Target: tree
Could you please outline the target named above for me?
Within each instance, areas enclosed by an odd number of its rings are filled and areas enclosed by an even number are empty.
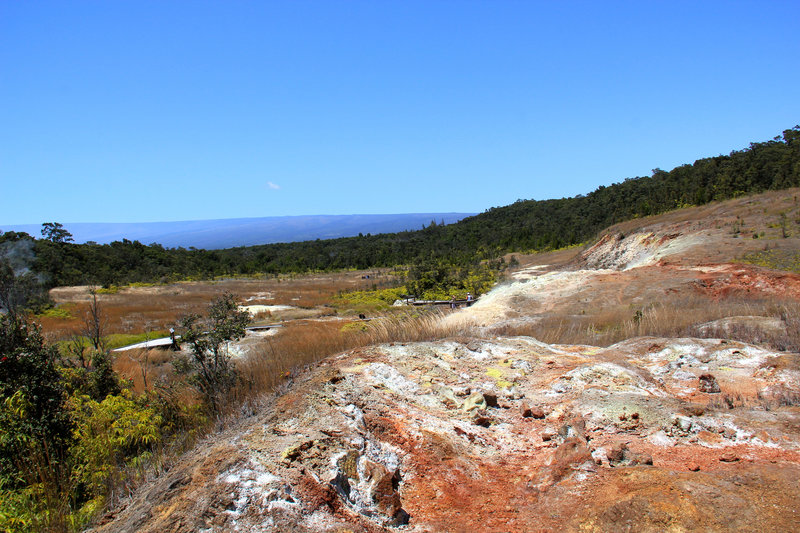
[[[31,474],[31,461],[43,458],[56,461],[65,453],[70,437],[70,423],[65,404],[65,393],[60,375],[57,368],[58,353],[54,346],[46,346],[39,327],[20,316],[0,315],[0,485],[12,485],[26,482],[25,477]]]
[[[97,293],[95,289],[90,289],[91,298],[89,308],[84,315],[83,319],[83,323],[81,331],[88,339],[95,351],[105,351],[105,341],[103,333],[107,321],[98,303],[97,297]]]
[[[73,242],[73,237],[71,233],[65,229],[61,223],[55,222],[42,223],[41,235],[46,239],[54,243],[62,243]]]
[[[42,281],[50,287],[71,284],[78,284],[81,280],[80,270],[85,267],[80,260],[73,246],[68,244],[73,240],[72,236],[60,223],[51,222],[42,224],[42,232],[43,239],[36,240],[34,250],[36,258],[33,269],[42,276]]]
[[[103,401],[107,396],[119,394],[121,390],[121,385],[117,375],[113,369],[113,364],[104,333],[107,320],[98,301],[95,289],[90,289],[91,298],[88,310],[84,313],[83,322],[80,328],[76,330],[66,345],[66,351],[71,357],[64,358],[63,363],[70,367],[76,367],[77,371],[70,376],[75,380],[71,387],[99,402]]]
[[[109,395],[119,394],[120,390],[120,385],[116,375],[113,370],[111,356],[107,348],[104,333],[107,320],[98,302],[96,290],[90,289],[91,298],[89,308],[84,315],[81,333],[87,338],[93,349],[91,357],[91,367],[89,375],[89,391],[92,398],[101,401]]]
[[[221,406],[221,401],[235,382],[235,373],[231,365],[231,358],[228,348],[229,342],[238,340],[244,337],[250,318],[249,312],[239,310],[235,296],[229,292],[210,303],[207,316],[191,315],[184,317],[181,322],[182,332],[181,341],[189,345],[192,355],[192,365],[197,373],[194,378],[194,383],[205,398],[212,411],[218,412]]]

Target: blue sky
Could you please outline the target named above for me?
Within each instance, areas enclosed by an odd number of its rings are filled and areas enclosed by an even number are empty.
[[[423,212],[478,212],[523,198],[544,199],[586,193],[600,186],[748,146],[749,141],[765,141],[800,122],[800,1],[724,2],[346,1],[0,2],[0,224],[59,222],[138,222],[288,215]]]

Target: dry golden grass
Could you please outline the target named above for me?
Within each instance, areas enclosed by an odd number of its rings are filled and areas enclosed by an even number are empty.
[[[268,337],[255,351],[236,365],[242,380],[234,396],[238,402],[271,392],[296,370],[332,355],[356,348],[388,342],[410,342],[434,340],[471,333],[454,326],[444,326],[441,320],[442,312],[432,311],[420,315],[396,314],[392,316],[361,323],[366,325],[366,329],[346,327],[346,321],[312,322],[287,328],[276,337]]]
[[[607,233],[629,233],[654,224],[691,223],[695,227],[723,227],[730,226],[738,220],[743,233],[749,237],[753,231],[765,231],[767,237],[780,237],[780,231],[776,226],[780,213],[795,214],[800,206],[800,188],[792,188],[718,202],[714,202],[700,206],[676,210],[659,215],[634,219],[608,227]]]
[[[174,369],[171,363],[174,353],[168,350],[158,349],[140,349],[121,352],[115,357],[113,365],[120,377],[130,383],[131,388],[137,393],[142,393],[148,390],[152,390],[154,386],[171,382],[174,377]]]
[[[685,336],[722,336],[745,342],[768,345],[780,349],[793,349],[800,340],[800,329],[795,318],[800,310],[800,304],[794,300],[733,298],[714,300],[697,295],[667,295],[661,300],[642,309],[634,309],[629,306],[617,306],[606,308],[589,316],[579,315],[549,315],[536,321],[503,326],[490,330],[496,335],[529,335],[547,343],[558,344],[583,344],[607,346],[629,338],[640,336],[680,337]],[[735,328],[724,335],[719,332],[697,330],[696,325],[732,316],[759,316],[780,318],[787,327],[787,335],[774,335],[759,329],[747,328]]]

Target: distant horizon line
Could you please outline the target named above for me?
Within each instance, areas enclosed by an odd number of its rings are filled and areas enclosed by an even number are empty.
[[[324,213],[320,214],[300,215],[277,215],[244,217],[193,219],[169,220],[125,222],[88,222],[84,221],[80,222],[68,222],[50,219],[40,222],[12,223],[0,223],[0,230],[3,230],[4,226],[18,227],[21,226],[40,226],[47,222],[56,222],[61,224],[65,227],[69,224],[118,224],[122,225],[184,223],[191,222],[227,221],[269,219],[288,218],[317,217],[343,217],[366,216],[385,216],[408,215],[476,215],[480,212],[440,211],[438,212],[406,212],[384,213],[363,213],[341,214],[330,214]]]

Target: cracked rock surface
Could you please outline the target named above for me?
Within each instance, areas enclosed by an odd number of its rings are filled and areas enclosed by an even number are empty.
[[[800,473],[800,414],[795,406],[772,407],[766,399],[800,378],[797,367],[771,364],[786,356],[728,340],[636,338],[604,349],[587,346],[550,346],[525,337],[385,345],[356,350],[324,361],[302,376],[259,415],[203,444],[166,475],[143,490],[100,531],[370,531],[627,530],[634,531],[693,530],[791,530],[800,509],[797,486]],[[724,394],[727,386],[761,391],[764,404],[730,407],[708,401],[718,394],[700,391],[699,377],[713,371]],[[543,417],[528,416],[534,405]]]

